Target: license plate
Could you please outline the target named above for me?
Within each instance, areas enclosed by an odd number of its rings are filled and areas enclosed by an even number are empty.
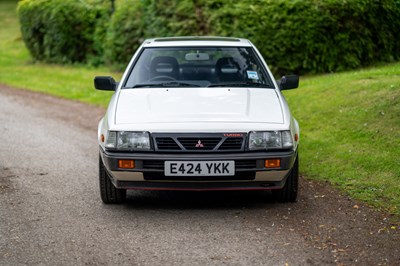
[[[235,173],[235,161],[166,161],[164,171],[165,176],[233,176]]]

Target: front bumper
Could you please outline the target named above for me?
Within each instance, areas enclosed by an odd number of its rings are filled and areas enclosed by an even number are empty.
[[[105,151],[100,146],[100,153],[106,169],[114,186],[118,188],[148,190],[194,190],[198,191],[205,190],[258,190],[279,189],[283,187],[292,168],[298,151],[258,152],[216,153],[192,153],[188,154],[176,153],[131,153],[113,152]],[[165,161],[214,161],[228,160],[235,160],[235,176],[182,177],[172,177],[164,175],[164,165]],[[118,168],[118,159],[135,160],[135,168],[127,170]],[[281,159],[281,166],[277,168],[268,169],[263,166],[266,159]]]

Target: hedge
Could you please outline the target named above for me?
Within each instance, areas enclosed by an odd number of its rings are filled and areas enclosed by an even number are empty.
[[[121,69],[126,66],[127,62],[145,38],[149,38],[157,36],[179,36],[205,34],[205,30],[200,22],[200,18],[199,7],[192,1],[166,0],[155,1],[151,0],[134,1],[130,0],[123,0],[118,2],[117,8],[112,18],[107,34],[105,45],[105,50],[106,62],[115,65]]]
[[[236,36],[248,38],[253,41],[276,72],[294,72],[298,73],[311,72],[324,72],[337,71],[369,65],[375,62],[399,60],[400,56],[399,44],[400,14],[399,1],[387,0],[290,0],[274,0],[254,1],[250,0],[232,1],[213,0],[208,2],[208,10],[209,23],[213,25],[212,34],[227,36]]]
[[[112,17],[106,34],[106,38],[104,44],[104,51],[105,61],[114,65],[122,69],[127,63],[141,43],[144,41],[145,27],[142,20],[143,14],[143,9],[140,1],[135,1],[125,0],[114,13]]]
[[[94,37],[95,27],[98,19],[107,14],[103,5],[95,5],[96,1],[89,2],[81,0],[21,0],[18,5],[18,12],[20,21],[22,36],[27,47],[34,59],[54,63],[63,63],[86,62],[92,57],[96,56],[96,49],[94,46]]]
[[[228,0],[172,0],[168,1],[142,0],[140,10],[141,16],[132,17],[136,22],[135,26],[130,28],[124,27],[125,32],[139,32],[143,38],[152,37],[199,35],[234,36],[250,39],[259,49],[275,73],[294,73],[325,72],[338,71],[366,66],[378,62],[400,60],[400,32],[400,2],[391,0],[352,0],[348,1],[340,0],[244,0],[240,1]],[[105,50],[118,50],[118,57],[109,58],[112,63],[125,64],[132,55],[132,46],[129,41],[132,37],[117,34],[119,38],[117,46],[111,45]],[[119,3],[115,16],[127,9],[133,1],[125,1]],[[126,25],[129,15],[113,19],[114,25]],[[138,46],[137,42],[134,47]]]
[[[57,0],[24,0],[20,3],[19,11],[24,39],[34,58],[41,60],[57,61],[61,54],[61,44],[66,44],[70,51],[64,54],[64,61],[86,61],[88,54],[104,54],[100,61],[105,58],[107,63],[116,65],[122,68],[126,65],[136,49],[145,38],[171,36],[204,35],[231,36],[248,38],[257,46],[275,73],[290,73],[330,72],[367,66],[377,62],[400,60],[400,0],[210,0],[118,0],[116,11],[109,20],[104,13],[104,5],[90,5],[78,0],[61,1]],[[61,10],[68,9],[74,10],[65,13],[79,13],[79,18],[70,19],[56,17],[62,13],[57,5],[64,5]],[[79,33],[86,38],[84,43],[76,41],[76,30],[68,30],[78,26],[82,29]],[[49,25],[45,18],[52,17],[55,22],[63,21],[63,26]],[[102,18],[103,23],[93,23],[96,16]],[[61,36],[62,42],[53,40]],[[54,48],[48,47],[55,42]]]

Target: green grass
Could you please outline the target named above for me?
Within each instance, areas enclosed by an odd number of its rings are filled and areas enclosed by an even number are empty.
[[[360,199],[373,206],[383,209],[400,216],[400,63],[375,67],[367,69],[342,73],[302,78],[300,89],[284,92],[289,102],[291,109],[301,126],[301,173],[310,179],[327,180],[355,198]],[[110,97],[110,93],[96,91],[93,87],[93,77],[97,75],[112,75],[118,79],[122,74],[113,73],[106,68],[92,68],[80,65],[63,66],[33,63],[21,39],[15,10],[16,1],[0,1],[0,82],[11,86],[38,91],[102,106],[106,106]]]
[[[16,1],[9,1],[1,0],[0,6],[0,83],[20,88],[24,88],[45,93],[52,94],[57,96],[81,101],[102,106],[106,106],[111,95],[111,92],[100,92],[95,90],[93,86],[93,80],[94,76],[103,75],[111,75],[118,79],[121,77],[121,73],[112,73],[108,68],[93,68],[83,65],[64,66],[35,63],[31,58],[23,42],[19,28],[18,20],[16,12]]]
[[[400,214],[400,63],[349,72],[304,78],[301,83],[301,89],[285,92],[293,113],[300,123],[301,129],[301,172],[309,178],[321,180],[327,180],[345,191],[355,198],[363,200],[371,205],[385,208],[392,213]]]

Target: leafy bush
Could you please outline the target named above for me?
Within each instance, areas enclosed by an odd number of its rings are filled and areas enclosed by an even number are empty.
[[[94,5],[84,1],[76,0],[21,0],[18,5],[18,10],[20,21],[22,35],[26,45],[34,59],[55,63],[87,62],[88,58],[96,55],[96,51],[93,45],[93,35],[95,31],[96,22],[98,18],[105,14],[103,5]]]
[[[45,15],[39,10],[46,9],[46,7],[49,2],[44,0],[39,0],[35,1],[22,1],[19,3],[18,10],[21,28],[21,32],[25,43],[33,58],[40,60],[44,60],[45,48],[44,50],[45,22]]]
[[[153,0],[145,0],[139,1],[125,0],[119,2],[111,20],[110,27],[108,28],[105,48],[106,62],[113,64],[122,69],[145,38],[149,38],[169,36],[203,35],[206,31],[204,23],[202,23],[200,6],[196,5],[194,1],[164,0],[157,1]]]
[[[133,1],[125,0],[120,2],[112,17],[106,33],[106,39],[104,44],[105,58],[105,62],[115,65],[119,68],[125,67],[130,58],[139,46],[144,40],[145,29],[147,28],[144,24],[142,19],[143,15],[143,9],[140,1]]]
[[[34,58],[51,62],[89,62],[100,63],[104,59],[100,55],[105,54],[105,62],[124,67],[144,38],[172,36],[205,35],[232,36],[248,38],[257,46],[275,73],[284,73],[329,72],[361,67],[377,62],[400,60],[400,0],[246,0],[237,1],[231,0],[119,0],[114,14],[109,18],[109,0],[22,0],[19,5],[19,11],[23,36],[28,48]]]
[[[137,1],[135,6],[141,11],[132,16],[127,10],[132,7],[132,0],[120,3],[120,11],[115,12],[120,16],[113,18],[113,28],[109,31],[115,36],[119,36],[119,40],[115,41],[105,50],[119,50],[118,56],[109,56],[109,62],[127,62],[140,42],[140,38],[191,35],[237,36],[250,39],[259,49],[275,73],[331,72],[360,67],[381,61],[400,60],[400,32],[400,3],[392,0],[353,0],[349,1],[339,0],[244,0],[240,1],[228,0],[142,0],[140,5]]]
[[[205,19],[202,13],[202,5],[199,1],[191,0],[142,0],[144,9],[144,21],[146,26],[146,35],[153,37],[178,36],[199,35],[203,35],[207,33],[207,27],[205,24]]]
[[[379,61],[391,61],[400,59],[399,43],[400,15],[400,7],[392,0],[354,0],[350,1],[336,0],[268,0],[260,1],[244,0],[240,1],[220,0],[207,1],[207,12],[209,19],[209,24],[213,25],[212,35],[233,36],[248,38],[255,44],[274,70],[274,72],[294,72],[298,73],[311,72],[328,72],[360,67]]]

